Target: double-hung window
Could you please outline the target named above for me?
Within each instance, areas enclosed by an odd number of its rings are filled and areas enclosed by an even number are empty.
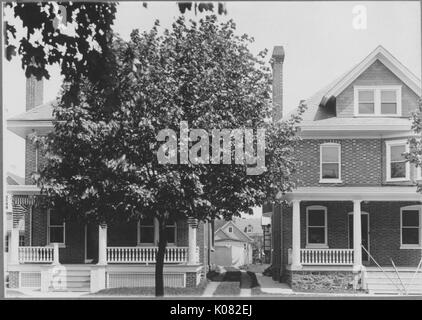
[[[155,245],[158,241],[158,221],[153,218],[146,218],[139,221],[138,243],[141,245]],[[175,244],[176,242],[177,225],[175,221],[168,221],[166,225],[165,231],[168,244]]]
[[[48,213],[48,241],[50,244],[53,243],[58,243],[64,245],[65,243],[65,224],[64,217],[56,210],[54,210],[50,209]]]
[[[170,244],[174,244],[176,243],[177,229],[177,225],[175,221],[168,221],[166,225],[166,235],[167,243]]]
[[[320,182],[341,182],[341,148],[340,144],[334,143],[325,143],[320,146]]]
[[[147,244],[154,245],[155,243],[154,233],[155,233],[154,219],[152,218],[145,218],[147,219],[142,219],[139,223],[139,241],[137,241],[141,244]]]
[[[410,206],[408,207],[401,208],[401,248],[420,248],[421,244],[421,206]]]
[[[307,247],[327,247],[327,211],[326,207],[320,206],[310,206],[312,207],[307,207],[306,212],[306,219],[307,243],[306,241]]]
[[[409,180],[409,164],[406,160],[403,154],[409,151],[409,147],[406,140],[398,140],[394,141],[386,141],[386,181],[404,181]]]
[[[401,116],[401,86],[397,85],[390,86],[354,86],[355,116]]]

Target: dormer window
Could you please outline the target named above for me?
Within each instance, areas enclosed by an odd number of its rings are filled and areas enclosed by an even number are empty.
[[[401,116],[401,86],[354,86],[355,116]]]

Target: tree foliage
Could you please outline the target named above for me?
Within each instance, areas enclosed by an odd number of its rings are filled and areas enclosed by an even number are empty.
[[[409,152],[405,153],[405,157],[410,163],[414,165],[420,170],[422,170],[422,99],[419,99],[418,108],[415,112],[413,112],[411,117],[412,123],[412,130],[414,134],[413,136],[409,138]],[[418,182],[418,192],[422,192],[422,185]]]
[[[5,5],[12,9],[15,17],[21,21],[25,32],[18,40],[15,26],[6,21],[5,29],[6,49],[6,57],[10,60],[17,50],[22,61],[22,65],[27,77],[33,75],[39,78],[50,78],[46,67],[50,65],[59,64],[62,73],[68,81],[75,77],[86,76],[92,81],[97,81],[96,77],[100,76],[106,64],[103,58],[107,53],[112,27],[116,12],[116,2],[60,2],[59,4],[65,8],[65,12],[61,12],[56,4],[49,2],[13,2]],[[64,32],[58,27],[59,23],[68,25],[73,33]],[[17,49],[11,42],[12,38],[20,44]]]
[[[6,20],[4,29],[5,45],[5,55],[8,61],[18,53],[21,59],[23,68],[27,77],[34,75],[39,79],[44,78],[49,79],[50,75],[47,69],[48,65],[59,65],[62,74],[67,81],[85,75],[91,82],[101,81],[108,71],[106,58],[109,45],[112,38],[111,33],[117,10],[118,2],[61,2],[57,3],[51,2],[9,2],[4,5],[13,11],[14,17],[21,21],[25,32],[21,37],[17,36],[17,27]],[[214,11],[214,4],[210,2],[177,2],[178,10],[183,13],[187,10],[201,11]],[[227,14],[225,3],[218,3],[216,11],[220,14]],[[142,2],[143,7],[147,8],[147,2]],[[65,25],[67,30],[59,27]],[[14,46],[16,41],[19,47]]]
[[[54,131],[46,137],[36,138],[42,143],[48,161],[39,178],[39,182],[53,201],[69,208],[69,213],[99,222],[114,223],[118,220],[139,219],[150,217],[158,218],[160,233],[156,269],[156,294],[163,295],[163,264],[166,242],[164,229],[167,221],[190,217],[205,221],[218,217],[229,219],[267,201],[280,201],[279,194],[290,190],[294,184],[291,177],[297,165],[293,155],[296,140],[296,127],[304,107],[299,107],[299,113],[288,120],[276,123],[270,121],[272,103],[270,96],[271,72],[266,60],[266,50],[254,56],[248,49],[252,39],[246,35],[237,36],[235,22],[218,23],[214,14],[196,22],[178,18],[171,29],[160,32],[158,21],[150,32],[133,31],[128,43],[116,37],[109,48],[108,65],[110,72],[106,87],[100,86],[83,76],[78,84],[80,92],[71,99],[72,105],[65,99],[60,100],[54,111]],[[157,160],[157,151],[163,143],[156,140],[158,132],[163,129],[171,129],[178,133],[181,121],[186,121],[190,128],[199,128],[211,133],[213,129],[265,129],[266,150],[265,157],[266,171],[260,175],[246,175],[247,164],[235,164],[235,149],[231,150],[232,164],[160,164]],[[64,97],[69,93],[70,83],[63,85]],[[189,141],[190,148],[199,141]]]

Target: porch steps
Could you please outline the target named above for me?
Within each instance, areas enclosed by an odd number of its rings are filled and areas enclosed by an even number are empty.
[[[378,269],[377,270],[373,269],[366,270],[365,285],[366,288],[370,294],[403,294],[403,284],[406,289],[408,294],[422,294],[422,273],[420,270],[414,278],[416,268],[409,268],[399,269],[398,271],[400,278],[400,280],[395,272],[389,268],[385,270],[384,269],[385,273]]]
[[[65,265],[62,270],[55,275],[52,282],[51,287],[52,291],[57,292],[67,291],[80,292],[90,292],[90,270],[89,266],[85,265]]]

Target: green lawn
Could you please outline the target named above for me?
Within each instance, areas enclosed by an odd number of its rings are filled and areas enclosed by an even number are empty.
[[[130,288],[124,287],[126,288],[114,288],[101,290],[90,295],[99,295],[122,296],[155,296],[155,287],[140,287]],[[197,287],[191,288],[176,288],[168,287],[164,288],[164,296],[201,296],[208,282],[209,281],[202,281]]]

